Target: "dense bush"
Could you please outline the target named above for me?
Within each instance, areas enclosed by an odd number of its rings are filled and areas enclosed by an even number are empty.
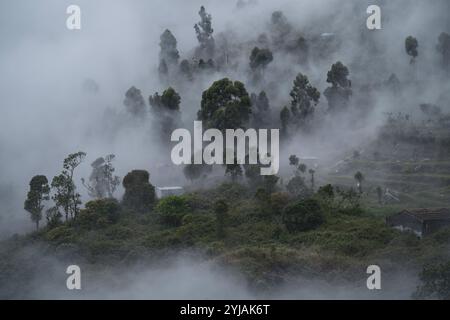
[[[314,229],[321,225],[325,221],[324,216],[321,208],[317,200],[311,199],[307,199],[292,203],[285,207],[282,218],[285,225],[289,232],[307,231],[308,230]]]
[[[422,285],[418,287],[417,291],[413,297],[422,299],[426,298],[436,299],[443,299],[447,300],[450,299],[450,262],[448,262],[438,265],[433,265],[425,266],[423,270],[420,275],[420,280],[422,281]]]
[[[311,190],[306,186],[304,178],[300,176],[295,176],[290,180],[286,186],[287,191],[294,196],[304,199],[310,197],[312,194]]]
[[[191,212],[191,209],[186,198],[183,196],[169,196],[160,200],[157,206],[156,205],[156,210],[160,216],[162,223],[169,226],[173,227],[177,227],[181,225],[185,215]]]
[[[270,195],[270,203],[272,214],[273,214],[277,215],[282,213],[284,208],[286,207],[288,203],[290,198],[288,193],[282,192],[278,192]]]
[[[86,203],[85,208],[81,210],[79,215],[76,221],[77,224],[89,229],[102,227],[107,225],[116,223],[119,219],[121,209],[117,200],[113,199],[99,199]]]

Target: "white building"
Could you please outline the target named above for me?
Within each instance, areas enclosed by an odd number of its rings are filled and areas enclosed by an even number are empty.
[[[156,190],[156,194],[159,199],[169,196],[174,195],[181,195],[185,192],[184,191],[183,187],[179,187],[175,186],[176,187],[157,187]]]

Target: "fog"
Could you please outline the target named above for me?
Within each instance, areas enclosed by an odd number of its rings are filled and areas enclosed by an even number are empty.
[[[279,110],[290,102],[289,92],[297,72],[303,72],[321,92],[327,87],[326,74],[332,64],[339,60],[349,67],[354,90],[352,109],[359,110],[366,97],[372,106],[362,119],[356,110],[352,116],[327,117],[327,101],[322,95],[316,114],[321,127],[328,130],[315,129],[315,135],[296,135],[282,146],[282,175],[287,169],[287,155],[318,156],[325,166],[333,164],[352,150],[375,138],[387,112],[407,111],[414,114],[420,103],[436,103],[450,112],[449,95],[450,84],[442,80],[442,72],[438,65],[439,57],[435,50],[438,34],[450,29],[448,14],[450,9],[448,0],[423,1],[419,0],[373,1],[310,0],[244,1],[246,5],[239,9],[234,1],[135,0],[131,1],[101,0],[76,0],[82,11],[82,30],[71,31],[66,28],[66,8],[75,1],[57,0],[20,0],[0,2],[0,239],[32,230],[33,226],[23,208],[29,181],[35,174],[44,174],[50,179],[61,171],[63,159],[70,153],[84,150],[88,157],[77,170],[75,178],[85,203],[89,198],[79,179],[88,176],[91,169],[89,164],[98,157],[112,153],[116,155],[116,173],[121,177],[133,169],[147,169],[154,185],[185,185],[186,181],[179,168],[171,168],[169,155],[172,143],[162,144],[155,134],[149,114],[147,121],[136,123],[127,118],[123,102],[125,93],[132,85],[140,89],[148,105],[148,96],[167,87],[158,77],[159,37],[166,28],[170,29],[177,39],[181,58],[190,60],[198,43],[193,27],[199,19],[198,10],[202,4],[212,16],[215,39],[244,44],[237,60],[241,62],[237,68],[199,77],[194,83],[176,84],[176,89],[180,92],[183,124],[190,130],[200,106],[201,94],[215,80],[227,77],[244,82],[249,92],[267,90],[272,110],[272,117],[279,119]],[[208,264],[197,266],[188,259],[174,262],[169,270],[141,270],[127,281],[126,291],[116,291],[112,288],[90,291],[89,296],[151,298],[253,298],[254,294],[241,286],[235,275],[219,270],[211,270]],[[271,12],[281,9],[291,25],[308,39],[332,32],[340,41],[339,48],[323,59],[313,58],[303,65],[294,64],[292,57],[275,52],[273,63],[269,65],[263,84],[251,84],[248,73],[248,59],[252,46],[261,33],[267,33]],[[369,99],[357,90],[365,85],[379,85],[388,79],[393,72],[405,86],[398,96],[381,89],[374,91]],[[421,75],[419,83],[410,83],[412,72],[404,47],[404,38],[413,34],[419,41],[419,55],[415,72]],[[379,4],[382,9],[383,30],[369,31],[366,27],[366,9],[369,4]],[[311,290],[284,289],[279,297],[309,297]],[[343,297],[338,293],[330,295],[325,285],[317,291],[316,297]],[[33,297],[49,297],[56,294],[53,289],[29,294]],[[92,79],[98,86],[98,91],[85,89]]]
[[[312,272],[308,275],[286,277],[274,288],[269,288],[261,283],[251,283],[238,271],[217,261],[208,259],[199,253],[190,251],[179,252],[175,255],[170,254],[157,260],[145,261],[116,265],[90,264],[82,258],[74,258],[72,253],[59,250],[57,254],[48,254],[43,246],[33,246],[15,253],[15,258],[29,266],[16,273],[7,275],[9,280],[0,287],[0,298],[15,299],[129,299],[137,300],[148,299],[156,300],[169,299],[207,300],[212,299],[252,300],[257,299],[369,299],[410,299],[417,285],[417,278],[412,273],[386,268],[387,272],[383,273],[382,290],[367,290],[366,283],[365,270],[361,267],[359,281],[351,281],[342,276],[337,276],[332,279],[325,280],[323,275]],[[65,270],[72,263],[79,265],[81,272],[81,290],[68,290],[65,283],[69,276]],[[31,259],[35,262],[32,266],[28,264]]]

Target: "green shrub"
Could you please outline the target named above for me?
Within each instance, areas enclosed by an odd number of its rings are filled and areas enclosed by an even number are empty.
[[[81,226],[84,228],[91,229],[100,228],[105,226],[109,224],[114,224],[119,220],[120,214],[121,209],[116,199],[100,199],[86,203],[85,208],[81,210],[79,215],[76,221],[77,225]]]
[[[289,205],[284,209],[282,218],[285,225],[288,231],[291,232],[305,231],[314,229],[321,225],[325,221],[324,216],[321,208],[317,200],[311,199],[306,199],[295,202]]]
[[[191,209],[186,198],[183,196],[169,196],[160,200],[157,206],[156,205],[156,210],[160,216],[162,223],[171,227],[179,227],[182,223],[183,217],[187,214],[191,212]]]
[[[446,262],[439,265],[433,265],[425,266],[419,276],[422,283],[418,288],[413,297],[423,299],[429,298],[434,299],[441,299],[446,300],[450,299],[450,262]]]
[[[439,244],[446,244],[450,243],[450,227],[448,227],[441,230],[440,230],[433,235],[432,238],[435,241]]]
[[[46,232],[44,236],[46,240],[53,242],[57,244],[68,243],[73,242],[75,238],[75,233],[74,235],[73,229],[64,225],[53,228],[47,232]]]
[[[284,208],[287,206],[290,199],[289,194],[284,192],[278,192],[270,195],[270,203],[272,214],[277,215],[282,213]]]

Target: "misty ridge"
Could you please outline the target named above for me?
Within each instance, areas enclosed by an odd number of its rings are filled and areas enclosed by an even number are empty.
[[[424,275],[442,276],[447,269],[449,236],[448,229],[423,240],[385,226],[385,217],[406,208],[449,207],[450,201],[450,129],[450,29],[448,1],[340,1],[336,0],[274,1],[252,0],[226,1],[77,1],[82,13],[82,30],[68,30],[65,26],[67,1],[20,1],[0,4],[0,91],[2,115],[0,119],[0,222],[1,298],[224,299],[394,299],[431,296]],[[261,165],[175,165],[171,159],[171,133],[178,128],[191,129],[199,119],[206,129],[280,129],[280,170],[272,179],[258,175]],[[83,291],[67,291],[65,270],[68,264],[80,264],[83,276]],[[371,263],[383,267],[383,291],[368,291],[366,269]],[[382,30],[367,30],[367,7],[374,4],[381,7]],[[181,186],[186,194],[160,199],[155,196],[158,187]],[[28,202],[33,180],[41,188],[42,200]],[[443,267],[437,271],[426,269],[430,262]],[[438,297],[449,297],[445,290]]]

